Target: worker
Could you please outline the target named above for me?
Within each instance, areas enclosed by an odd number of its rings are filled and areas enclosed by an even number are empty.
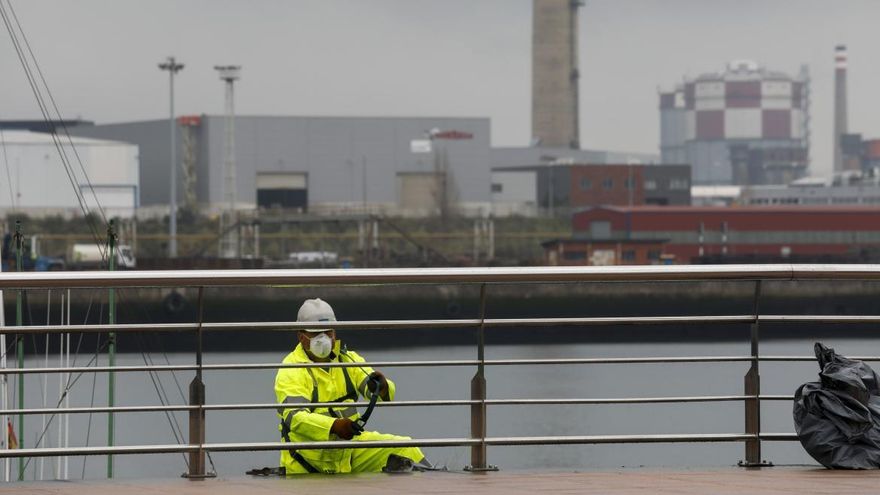
[[[275,378],[275,392],[281,419],[280,429],[283,442],[335,441],[340,440],[369,441],[381,440],[390,441],[411,439],[408,437],[363,430],[356,407],[310,407],[309,403],[326,402],[355,402],[359,394],[368,400],[378,393],[378,400],[389,401],[395,397],[395,384],[381,373],[366,366],[340,367],[280,368]],[[418,447],[342,449],[290,449],[281,451],[281,466],[287,474],[316,473],[380,472],[387,467],[398,471],[402,462],[404,466],[432,468]],[[353,351],[347,351],[337,338],[333,328],[299,330],[297,347],[283,359],[283,363],[363,363],[364,359]],[[320,299],[308,299],[299,307],[297,322],[335,322],[336,318],[332,306]]]

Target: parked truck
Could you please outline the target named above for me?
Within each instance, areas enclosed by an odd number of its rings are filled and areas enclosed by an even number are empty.
[[[66,265],[65,260],[61,258],[41,255],[39,248],[39,240],[38,236],[33,236],[23,242],[22,263],[22,270],[27,271],[58,271],[65,270]],[[16,271],[16,258],[12,233],[5,233],[0,246],[0,271],[7,272]]]
[[[69,268],[76,270],[98,268],[102,266],[103,259],[102,252],[106,251],[106,246],[99,246],[95,244],[82,243],[72,244],[68,264]],[[119,269],[134,269],[137,265],[130,245],[118,245],[116,251],[116,267]]]

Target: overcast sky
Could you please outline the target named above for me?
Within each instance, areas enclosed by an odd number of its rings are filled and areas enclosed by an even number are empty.
[[[64,115],[103,123],[166,117],[168,110],[168,80],[155,65],[171,53],[187,65],[176,80],[177,114],[223,113],[223,88],[212,68],[215,64],[240,64],[244,68],[235,99],[238,114],[311,115],[480,116],[491,117],[494,146],[526,145],[530,138],[530,76],[531,0],[11,0]],[[588,0],[580,14],[581,144],[587,148],[658,152],[657,90],[670,88],[684,76],[720,70],[730,59],[753,58],[768,67],[795,75],[803,62],[809,65],[813,79],[812,116],[814,174],[830,171],[833,52],[836,43],[847,43],[850,53],[849,91],[851,131],[880,138],[880,115],[877,111],[880,68],[876,63],[880,36],[880,0]],[[0,40],[0,119],[37,118],[39,113],[4,28]]]

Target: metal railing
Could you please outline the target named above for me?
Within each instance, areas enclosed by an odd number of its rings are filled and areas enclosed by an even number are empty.
[[[1,326],[0,333],[13,335],[91,332],[190,332],[196,334],[195,364],[173,365],[54,367],[5,369],[7,375],[51,373],[170,371],[195,371],[188,404],[161,406],[127,406],[0,409],[0,414],[11,415],[155,412],[185,411],[189,413],[189,440],[187,444],[22,449],[0,450],[0,458],[163,453],[189,453],[189,477],[204,477],[206,452],[275,451],[290,449],[358,448],[415,446],[428,447],[455,446],[471,447],[470,468],[476,471],[489,469],[486,446],[683,442],[741,442],[745,444],[744,466],[762,466],[761,441],[787,441],[797,439],[793,433],[767,433],[761,431],[761,402],[766,401],[791,401],[791,395],[762,395],[759,368],[761,362],[792,362],[816,360],[810,356],[762,356],[759,351],[761,322],[784,323],[797,322],[859,324],[880,322],[880,316],[760,315],[762,281],[825,280],[880,280],[880,265],[727,265],[719,266],[652,266],[416,269],[167,271],[0,273],[0,290],[128,287],[199,288],[197,323],[149,324]],[[203,364],[203,333],[255,330],[285,331],[326,327],[326,323],[313,324],[288,322],[203,323],[204,288],[238,286],[358,286],[378,284],[477,284],[480,289],[479,318],[462,319],[346,321],[333,323],[337,329],[477,328],[476,360],[389,361],[365,363],[374,367],[476,367],[469,400],[419,400],[379,403],[378,407],[431,407],[464,406],[471,408],[470,437],[358,442],[313,442],[207,443],[205,439],[205,411],[277,409],[278,404],[206,404],[201,376],[204,371],[357,366],[364,363],[281,364],[277,363]],[[490,318],[486,317],[487,288],[494,284],[582,282],[608,282],[612,281],[643,282],[719,281],[753,281],[752,313],[741,315],[550,318]],[[600,364],[718,363],[748,362],[743,395],[615,398],[487,399],[485,367],[512,366]],[[485,359],[485,332],[486,328],[613,325],[696,325],[750,324],[750,354],[737,356],[646,357],[538,359]],[[744,402],[744,433],[543,436],[539,437],[487,437],[488,406],[519,405],[567,405],[696,403],[708,402]],[[857,359],[878,361],[880,357],[864,356]],[[333,406],[339,403],[321,403],[314,406]],[[345,405],[366,406],[365,401]]]

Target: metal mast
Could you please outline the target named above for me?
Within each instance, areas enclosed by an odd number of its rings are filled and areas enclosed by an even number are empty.
[[[169,223],[169,236],[168,253],[169,257],[174,258],[177,256],[177,200],[176,181],[177,177],[176,162],[176,123],[174,117],[174,75],[179,71],[184,68],[184,64],[176,62],[174,56],[168,56],[166,62],[158,64],[159,69],[169,71],[170,97],[170,112],[169,116],[170,132],[170,200]]]
[[[238,239],[235,214],[236,208],[236,168],[234,144],[234,82],[239,79],[241,66],[228,65],[213,67],[218,71],[220,79],[225,82],[225,156],[224,199],[227,204],[227,210],[222,217],[221,232],[227,231],[222,237],[220,255],[226,257],[237,257]]]

